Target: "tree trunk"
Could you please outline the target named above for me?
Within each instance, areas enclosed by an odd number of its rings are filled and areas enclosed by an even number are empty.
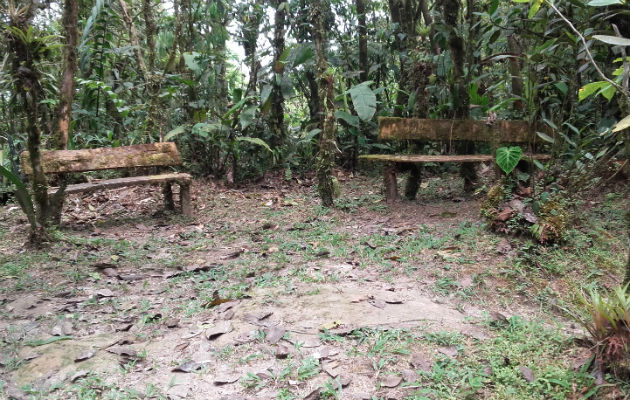
[[[37,69],[37,64],[43,54],[39,38],[30,36],[26,32],[30,29],[37,5],[32,1],[28,6],[11,15],[10,26],[19,29],[22,33],[21,37],[9,33],[8,42],[9,51],[12,56],[11,69],[15,90],[15,94],[22,102],[22,108],[25,115],[25,127],[27,134],[27,148],[32,155],[30,160],[33,173],[31,180],[33,195],[36,207],[36,221],[31,220],[31,231],[29,237],[30,244],[37,246],[47,241],[48,237],[46,229],[49,215],[49,204],[47,180],[41,165],[41,132],[40,123],[43,92],[40,82],[40,73]]]
[[[368,81],[369,64],[368,61],[368,49],[367,32],[365,4],[365,0],[355,0],[358,17],[358,40],[359,60],[360,78],[361,82]],[[359,133],[354,138],[352,160],[352,171],[356,172],[358,166],[359,144],[359,135],[365,137],[367,133],[367,127],[364,122],[360,121],[360,126]]]
[[[271,102],[270,125],[272,132],[271,142],[274,148],[281,146],[285,142],[286,136],[286,130],[284,124],[284,98],[282,92],[281,83],[284,71],[284,65],[281,61],[281,57],[285,49],[284,29],[286,20],[286,7],[287,3],[282,0],[274,0],[273,5],[276,9],[275,13],[274,30],[274,36],[272,44],[274,53],[272,85]]]
[[[55,134],[58,149],[67,149],[69,138],[69,132],[72,113],[72,105],[74,98],[74,79],[78,68],[77,59],[78,27],[78,11],[79,9],[77,0],[66,0],[63,17],[63,24],[65,32],[66,41],[64,46],[63,65],[63,72],[61,80],[60,99],[53,124],[53,131]]]
[[[245,60],[249,69],[249,77],[246,95],[253,95],[256,93],[258,73],[261,67],[260,61],[258,60],[257,49],[259,31],[263,13],[262,8],[262,0],[257,0],[252,4],[253,10],[248,10],[243,13],[241,31],[243,39],[242,44],[245,55]]]
[[[469,98],[464,73],[464,66],[466,55],[465,47],[463,38],[457,34],[457,30],[460,8],[460,4],[458,0],[440,0],[440,5],[443,18],[448,34],[448,40],[449,50],[453,64],[453,83],[450,88],[451,92],[451,101],[453,105],[453,119],[467,119],[469,116]],[[473,163],[463,163],[460,169],[460,174],[464,180],[464,192],[471,192],[474,188],[474,182],[477,178]],[[457,151],[467,154],[474,153],[474,143],[470,142],[457,143]],[[473,0],[469,0],[467,6],[473,8]]]
[[[319,109],[321,134],[320,139],[320,149],[317,157],[316,168],[316,173],[318,181],[318,191],[323,207],[334,207],[334,183],[332,173],[337,148],[336,141],[336,123],[334,115],[334,76],[328,72],[325,49],[326,43],[326,33],[323,21],[325,4],[324,0],[314,0],[311,5],[312,27],[312,35],[317,57],[317,69],[318,89],[320,102]]]

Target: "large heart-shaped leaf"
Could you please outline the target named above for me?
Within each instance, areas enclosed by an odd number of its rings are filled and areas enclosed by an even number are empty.
[[[369,86],[373,82],[369,81],[366,81],[355,86],[348,90],[351,96],[352,101],[357,114],[362,121],[369,121],[374,116],[376,109],[376,96]]]
[[[521,158],[523,153],[521,147],[517,146],[511,147],[502,147],[497,149],[496,154],[496,162],[499,167],[507,174],[511,173],[517,165]]]

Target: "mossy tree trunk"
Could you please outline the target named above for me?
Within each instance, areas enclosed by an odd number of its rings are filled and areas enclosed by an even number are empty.
[[[324,26],[324,10],[327,6],[325,0],[316,0],[311,3],[312,36],[317,56],[317,68],[318,90],[320,102],[319,109],[321,134],[320,139],[320,147],[316,163],[316,173],[318,181],[318,192],[323,206],[328,207],[334,206],[334,183],[332,173],[337,148],[336,141],[336,123],[334,115],[334,78],[332,73],[328,70],[326,54],[326,32]]]
[[[459,21],[460,9],[460,2],[457,0],[439,0],[439,4],[444,22],[448,33],[448,42],[449,50],[453,64],[453,82],[450,87],[451,95],[451,101],[453,105],[453,119],[465,119],[469,118],[469,98],[464,71],[464,67],[466,59],[465,43],[462,37],[458,33],[457,29]],[[463,163],[460,169],[460,174],[464,180],[464,192],[470,192],[473,190],[476,177],[476,172],[472,163]],[[470,142],[463,142],[456,145],[456,150],[465,154],[470,154],[474,153],[474,143]],[[468,0],[467,7],[474,8],[474,0]]]
[[[359,66],[360,72],[359,76],[361,82],[368,81],[369,75],[368,46],[367,33],[365,0],[355,0],[358,20],[358,36]],[[354,173],[357,169],[358,165],[359,147],[359,136],[365,137],[368,132],[368,126],[362,121],[360,121],[360,126],[359,133],[354,136],[352,156],[352,169]]]
[[[27,134],[27,148],[31,155],[30,164],[32,171],[31,182],[36,211],[36,219],[30,218],[31,224],[31,231],[29,237],[29,244],[38,246],[49,240],[46,228],[49,219],[50,205],[48,195],[48,184],[41,163],[41,131],[43,90],[40,81],[39,63],[43,55],[42,45],[45,49],[45,43],[39,38],[27,33],[32,27],[32,23],[38,3],[33,1],[23,8],[17,9],[9,16],[9,28],[5,32],[8,38],[8,46],[11,57],[11,72],[13,79],[15,97],[20,100],[24,116],[24,129]],[[18,30],[22,34],[16,34]]]
[[[285,30],[287,3],[282,0],[273,0],[273,6],[275,7],[274,30],[274,35],[272,43],[274,55],[271,100],[270,125],[272,132],[272,144],[275,148],[282,146],[286,139],[286,128],[284,122],[284,100],[281,83],[284,78],[284,63],[280,60],[285,50]]]

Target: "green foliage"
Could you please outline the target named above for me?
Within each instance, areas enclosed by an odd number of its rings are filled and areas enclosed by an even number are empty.
[[[624,287],[618,286],[604,296],[594,288],[589,288],[579,296],[581,307],[570,314],[589,332],[593,345],[593,349],[598,361],[602,363],[604,367],[620,367],[630,372],[630,293],[627,285]]]
[[[520,146],[514,146],[512,147],[501,147],[496,150],[496,163],[506,174],[510,174],[514,169],[518,163],[521,159],[523,153]]]

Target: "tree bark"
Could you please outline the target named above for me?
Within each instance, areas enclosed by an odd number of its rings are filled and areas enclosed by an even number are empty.
[[[78,27],[78,13],[79,9],[77,0],[66,0],[64,9],[63,20],[66,41],[64,46],[63,65],[63,72],[61,80],[60,99],[53,124],[53,130],[57,143],[56,147],[59,149],[67,149],[69,138],[70,123],[72,116],[72,105],[74,98],[74,79],[78,68],[77,59]]]
[[[467,119],[469,116],[469,98],[466,85],[464,71],[464,67],[466,55],[465,46],[463,38],[457,34],[457,29],[460,10],[460,4],[458,0],[440,0],[440,5],[443,18],[448,34],[448,40],[449,50],[453,64],[453,83],[450,88],[451,92],[451,101],[453,105],[453,119]],[[476,179],[476,174],[473,163],[463,163],[460,169],[460,174],[464,180],[464,192],[471,192],[474,188],[474,182]],[[458,152],[462,152],[466,154],[470,154],[474,152],[474,143],[470,142],[463,142],[457,144],[456,148]],[[473,0],[469,0],[467,6],[473,8]]]
[[[283,78],[284,70],[284,64],[280,60],[285,48],[284,30],[286,21],[286,3],[282,0],[273,0],[273,6],[275,7],[274,36],[272,44],[274,53],[271,101],[270,125],[272,132],[272,145],[276,148],[280,146],[285,142],[286,136],[286,129],[284,125],[284,98],[282,93],[281,82]]]
[[[363,82],[368,81],[369,77],[368,48],[365,0],[355,0],[358,17],[358,43],[359,57],[360,81]],[[362,121],[360,121],[359,130],[358,134],[354,136],[353,150],[352,155],[352,171],[355,173],[358,167],[359,145],[359,136],[365,137],[367,133],[367,125]]]
[[[320,137],[320,149],[317,157],[316,168],[316,173],[318,181],[318,191],[323,207],[334,207],[334,183],[332,173],[337,148],[336,141],[336,123],[334,115],[334,77],[328,70],[325,48],[326,44],[326,32],[324,26],[324,14],[325,0],[314,0],[311,5],[312,29],[312,35],[317,57],[317,68],[318,90],[320,101],[319,107],[321,136]]]
[[[27,134],[27,147],[31,155],[31,167],[33,171],[31,182],[36,208],[36,225],[31,224],[31,231],[29,237],[30,244],[38,246],[48,240],[46,226],[48,222],[49,208],[48,187],[46,178],[41,165],[41,133],[40,122],[43,92],[40,82],[40,73],[37,68],[42,55],[40,39],[26,34],[31,26],[37,5],[35,1],[11,15],[10,26],[18,29],[24,33],[21,37],[15,35],[8,31],[8,47],[12,56],[11,69],[16,96],[22,101],[22,108],[25,115],[25,127]]]

